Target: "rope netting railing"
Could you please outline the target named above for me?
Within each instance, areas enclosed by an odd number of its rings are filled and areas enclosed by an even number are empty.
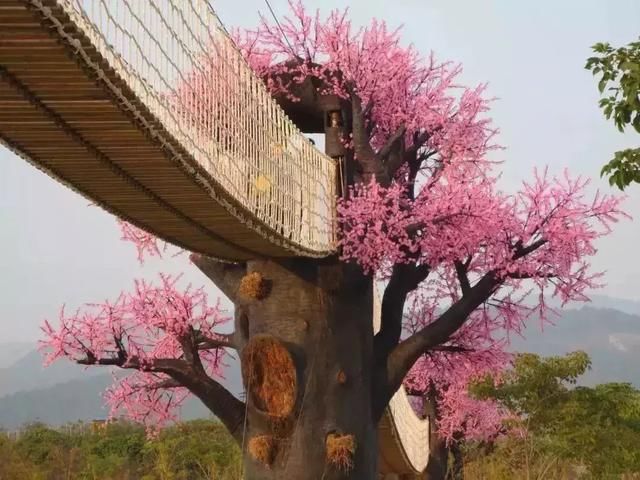
[[[331,252],[335,247],[335,184],[336,166],[330,158],[318,151],[287,117],[243,58],[207,0],[57,0],[78,29],[86,35],[148,110],[161,122],[163,126],[228,194],[275,232],[290,242],[310,251]]]

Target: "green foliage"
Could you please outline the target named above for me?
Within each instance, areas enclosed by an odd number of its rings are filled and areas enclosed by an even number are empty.
[[[15,443],[11,441],[7,435],[0,433],[0,479],[4,480],[17,479],[26,479],[39,480],[43,478],[38,472],[35,465],[18,452]]]
[[[532,437],[511,437],[500,440],[488,450],[485,445],[466,445],[465,450],[465,458],[464,479],[469,480],[564,480],[582,478],[576,474],[581,468],[548,454],[538,447]]]
[[[34,423],[26,428],[25,432],[18,442],[17,446],[18,450],[24,454],[27,459],[38,465],[44,464],[51,459],[52,452],[58,449],[65,448],[68,443],[65,435],[42,424],[38,423]]]
[[[595,76],[599,76],[598,88],[602,97],[599,104],[608,120],[612,119],[619,131],[623,132],[627,126],[631,126],[640,134],[640,41],[631,43],[626,46],[615,49],[607,43],[598,43],[591,48],[596,55],[587,59],[585,68],[591,71]],[[640,148],[632,148],[616,152],[613,159],[603,167],[601,174],[608,175],[610,184],[618,186],[621,190],[633,182],[640,182]]]
[[[207,479],[225,479],[240,478],[240,471],[241,457],[240,452],[233,440],[221,424],[200,420],[177,425],[163,431],[157,441],[149,443],[146,448],[146,456],[154,459],[152,473],[144,477],[145,480],[157,479],[168,480],[189,480],[198,478]]]
[[[102,425],[72,424],[60,429],[53,429],[41,424],[28,425],[16,437],[0,433],[0,480],[187,480],[237,480],[241,478],[241,458],[239,450],[222,425],[214,421],[200,420],[176,425],[162,431],[157,437],[149,438],[142,427],[133,423],[119,422]]]
[[[628,384],[612,383],[588,387],[576,386],[577,379],[591,367],[590,358],[583,352],[575,352],[564,356],[543,358],[532,354],[518,354],[511,370],[505,373],[498,384],[490,377],[479,382],[471,389],[476,396],[494,399],[519,414],[514,431],[519,432],[489,444],[464,444],[465,476],[466,480],[603,479],[640,479],[640,392]],[[240,450],[221,424],[211,420],[199,420],[173,425],[150,439],[141,426],[125,422],[91,425],[79,423],[55,429],[39,424],[27,425],[17,437],[0,432],[0,480],[240,480],[242,476]]]
[[[565,356],[544,358],[531,354],[521,354],[517,356],[513,369],[507,373],[499,384],[488,378],[474,386],[473,391],[478,397],[495,399],[519,415],[514,425],[522,434],[506,438],[494,445],[490,455],[479,455],[479,446],[473,446],[468,454],[475,464],[493,472],[491,478],[532,478],[565,478],[569,471],[583,470],[582,478],[620,478],[622,474],[640,473],[640,391],[626,383],[611,383],[588,387],[575,387],[576,381],[590,366],[590,358],[583,352],[575,352]],[[512,476],[503,476],[509,471]]]
[[[102,430],[94,429],[86,433],[81,432],[75,435],[82,447],[83,457],[85,461],[80,478],[94,479],[107,478],[119,478],[119,475],[137,472],[142,468],[146,467],[145,463],[140,460],[147,441],[144,430],[136,425],[122,422],[105,425]]]
[[[553,357],[543,358],[534,354],[524,353],[517,356],[512,370],[507,372],[499,386],[494,385],[493,379],[487,378],[473,387],[472,392],[480,398],[492,398],[498,400],[511,411],[521,416],[526,416],[531,424],[539,424],[547,420],[549,410],[553,411],[555,406],[565,401],[570,392],[569,387],[575,384],[579,376],[585,373],[592,366],[587,353],[577,351],[562,357]]]

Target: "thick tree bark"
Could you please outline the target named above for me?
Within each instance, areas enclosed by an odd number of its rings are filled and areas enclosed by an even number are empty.
[[[376,425],[371,407],[373,342],[372,327],[372,282],[357,270],[332,259],[319,262],[307,259],[291,259],[279,263],[269,260],[248,262],[246,278],[259,278],[267,288],[249,289],[241,283],[235,295],[236,307],[236,334],[241,345],[240,353],[243,364],[243,378],[247,392],[247,415],[243,443],[246,480],[279,479],[317,480],[358,479],[375,479],[377,454]],[[277,362],[277,344],[285,348],[295,367],[294,394],[289,397],[286,392],[291,376],[286,362]]]
[[[424,478],[426,480],[446,480],[447,477],[449,450],[446,446],[445,441],[440,438],[436,435],[431,435],[430,446],[430,456]]]
[[[459,443],[457,443],[452,446],[451,450],[452,460],[451,473],[450,478],[453,480],[464,480],[464,458],[462,450]]]
[[[436,397],[437,393],[432,385],[423,397],[424,407],[424,415],[430,419],[430,437],[429,442],[430,452],[427,467],[424,478],[426,480],[446,480],[447,476],[449,451],[445,441],[438,435],[438,411]]]

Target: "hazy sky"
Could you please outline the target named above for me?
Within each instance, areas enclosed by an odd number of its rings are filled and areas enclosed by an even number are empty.
[[[598,108],[595,82],[583,68],[591,43],[605,40],[617,45],[631,41],[640,36],[640,2],[636,0],[539,0],[535,2],[462,0],[368,0],[364,1],[307,0],[307,5],[325,12],[332,8],[350,6],[354,24],[365,24],[373,17],[384,19],[393,27],[404,25],[402,38],[426,54],[433,50],[439,58],[464,63],[463,81],[468,84],[489,82],[489,95],[497,97],[492,115],[501,132],[499,142],[508,148],[499,155],[505,161],[503,187],[511,191],[538,166],[549,165],[553,172],[569,167],[572,172],[592,176],[595,185],[609,191],[606,182],[598,179],[599,170],[616,149],[640,143],[639,136],[618,134],[614,127],[604,120]],[[113,296],[130,285],[134,276],[154,276],[159,269],[177,272],[186,267],[186,279],[200,284],[205,278],[178,259],[138,266],[133,248],[120,242],[113,218],[66,189],[0,146],[0,341],[33,340],[39,336],[38,326],[44,318],[54,318],[63,302],[73,309],[85,301],[95,301]],[[599,243],[599,252],[593,261],[595,269],[607,270],[605,294],[640,300],[640,262],[637,255],[640,236],[638,222],[626,222],[617,226],[614,234]],[[256,24],[259,11],[267,11],[264,0],[220,0],[213,3],[227,26],[248,26]],[[627,211],[640,218],[640,185],[628,190]],[[270,0],[277,13],[286,11],[286,0]]]

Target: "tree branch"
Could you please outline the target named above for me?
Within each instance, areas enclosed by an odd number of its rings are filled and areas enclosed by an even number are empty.
[[[454,345],[441,345],[431,348],[430,351],[450,352],[453,353],[467,353],[473,351],[472,349],[466,347]]]
[[[199,334],[191,325],[188,330],[188,334],[178,337],[177,339],[181,346],[183,353],[183,357],[190,367],[193,370],[199,374],[206,374],[206,371],[199,354],[198,342],[197,338]]]
[[[142,360],[136,355],[123,355],[118,352],[117,356],[109,357],[98,357],[90,351],[86,351],[86,358],[76,359],[76,363],[83,365],[116,366],[125,369],[132,369],[149,372],[156,372],[170,374],[177,372],[184,372],[189,369],[189,365],[185,360],[170,358],[151,358]]]
[[[455,332],[459,330],[474,310],[489,299],[495,291],[503,282],[505,277],[501,276],[496,270],[492,270],[485,274],[475,285],[471,286],[466,274],[472,258],[468,258],[464,263],[456,262],[456,268],[463,290],[463,296],[437,319],[397,345],[388,355],[386,364],[376,369],[374,390],[376,393],[373,406],[374,418],[379,419],[392,395],[397,391],[407,373],[421,355],[431,350],[450,351],[460,351],[453,347],[443,346]],[[512,258],[514,261],[532,253],[547,243],[547,239],[540,239],[524,247],[521,241],[515,244]]]
[[[376,386],[376,396],[373,407],[375,418],[381,416],[390,398],[400,386],[406,374],[420,356],[431,349],[447,342],[451,336],[463,325],[471,313],[491,296],[501,281],[495,272],[491,271],[484,276],[470,289],[468,293],[455,303],[435,321],[420,330],[400,343],[392,350],[387,359],[384,377],[377,377],[377,381],[381,381],[385,384]]]
[[[362,108],[362,102],[352,86],[348,85],[347,88],[351,97],[352,125],[353,144],[357,162],[362,172],[362,178],[358,180],[366,184],[374,177],[382,186],[388,186],[390,179],[386,173],[386,169],[370,144],[366,126],[366,122]]]
[[[551,273],[545,274],[539,273],[541,274],[532,274],[521,272],[516,271],[516,272],[509,273],[507,276],[510,278],[516,279],[520,279],[543,278],[555,278],[558,276],[556,275]]]
[[[206,407],[222,422],[238,444],[242,444],[244,432],[244,425],[246,409],[246,404],[237,398],[217,381],[205,374],[194,374],[193,371],[186,375],[181,374],[171,375],[173,379],[179,382],[203,402]]]
[[[243,264],[231,264],[220,262],[208,257],[193,253],[190,256],[191,261],[200,269],[202,273],[208,277],[232,302],[236,301],[237,290],[241,279],[246,274],[246,266]]]
[[[433,132],[427,131],[418,132],[416,131],[413,136],[413,143],[407,152],[413,152],[414,154],[418,152],[424,145],[429,139],[433,133],[439,131],[443,127],[437,127]]]
[[[376,363],[384,365],[391,350],[398,344],[401,336],[404,307],[407,295],[416,288],[428,276],[430,269],[428,265],[405,264],[396,264],[393,268],[390,280],[384,292],[381,309],[381,322],[380,331],[374,336],[374,352]]]
[[[402,124],[396,131],[387,141],[385,145],[378,152],[377,156],[385,166],[389,177],[392,178],[397,169],[403,164],[405,159],[404,138],[406,131],[406,127]]]
[[[237,398],[218,382],[207,375],[203,369],[198,369],[185,360],[168,358],[155,358],[142,360],[137,356],[125,356],[97,358],[92,352],[87,352],[87,357],[76,361],[83,365],[111,365],[126,369],[134,369],[145,372],[154,372],[166,374],[170,377],[165,383],[164,388],[185,387],[202,401],[220,420],[238,442],[242,443],[243,428],[245,413],[245,404]],[[162,388],[160,384],[153,388]]]
[[[181,388],[185,386],[172,378],[168,378],[163,380],[159,381],[152,385],[148,385],[144,387],[147,390],[162,390],[166,389]]]
[[[367,138],[371,138],[376,126],[374,122],[371,120],[370,116],[373,110],[374,102],[373,104],[373,99],[370,99],[365,108],[363,112],[363,119],[367,125],[366,130]]]
[[[237,345],[234,340],[235,333],[227,334],[219,334],[217,338],[212,338],[204,335],[200,332],[197,333],[196,339],[198,350],[208,350],[220,348],[227,348],[238,349]]]
[[[388,177],[392,179],[398,170],[403,164],[408,163],[414,180],[417,173],[420,167],[423,157],[418,155],[419,150],[421,149],[431,136],[431,132],[424,131],[414,133],[412,146],[405,149],[405,139],[406,127],[402,124],[391,137],[387,141],[384,147],[378,152],[378,156],[385,165]]]
[[[463,296],[469,293],[471,289],[470,283],[467,274],[467,266],[463,263],[459,261],[454,262],[456,272]]]
[[[516,246],[514,254],[513,259],[516,260],[525,256],[533,252],[544,245],[549,241],[543,238],[542,238],[538,240],[525,247],[524,247],[520,241]]]

